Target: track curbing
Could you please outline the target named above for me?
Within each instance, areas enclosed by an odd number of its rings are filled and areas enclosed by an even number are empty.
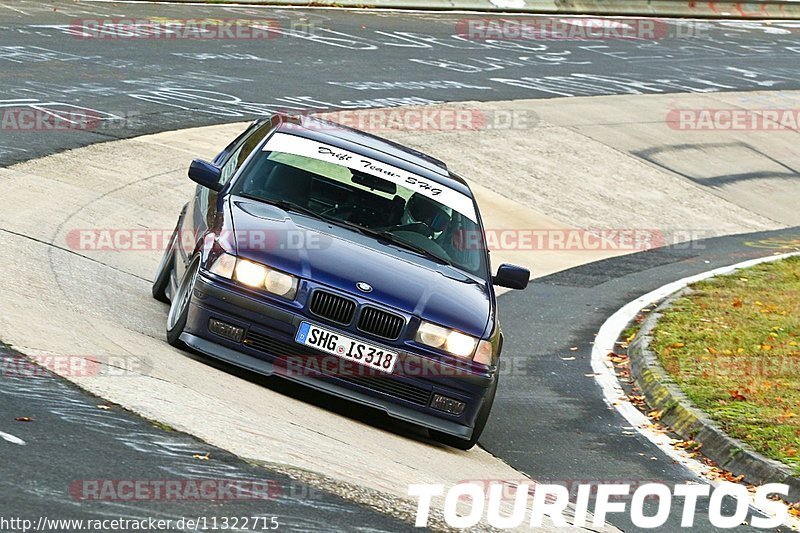
[[[694,405],[675,383],[659,362],[657,356],[650,348],[651,334],[664,310],[671,306],[674,301],[685,293],[685,289],[674,293],[660,304],[644,321],[639,332],[628,348],[631,367],[631,376],[642,391],[650,408],[661,412],[660,420],[683,438],[702,444],[701,453],[715,462],[721,467],[737,475],[744,475],[745,481],[757,485],[768,483],[784,483],[790,486],[789,500],[794,501],[800,500],[800,478],[795,477],[788,467],[759,453],[747,444],[726,434],[709,416]]]
[[[619,382],[613,363],[605,356],[614,351],[616,343],[627,326],[643,308],[661,301],[691,284],[717,275],[726,274],[739,269],[763,263],[800,255],[800,251],[762,257],[718,268],[674,281],[649,292],[625,305],[610,316],[602,325],[597,333],[591,354],[591,366],[594,373],[594,378],[600,387],[606,404],[617,411],[637,432],[656,446],[671,459],[713,486],[717,486],[716,482],[706,477],[710,470],[709,466],[693,458],[685,451],[675,449],[672,445],[672,439],[663,433],[650,429],[651,421],[629,401]],[[785,523],[795,530],[800,526],[800,521],[790,517]],[[757,507],[752,500],[750,505],[766,514],[770,514],[764,509]]]

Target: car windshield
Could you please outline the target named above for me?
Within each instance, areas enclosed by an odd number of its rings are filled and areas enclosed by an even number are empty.
[[[472,199],[445,186],[377,161],[321,143],[285,134],[275,134],[283,138],[282,142],[268,142],[263,151],[255,155],[242,171],[232,189],[232,193],[275,204],[352,228],[440,262],[483,277],[485,255]]]

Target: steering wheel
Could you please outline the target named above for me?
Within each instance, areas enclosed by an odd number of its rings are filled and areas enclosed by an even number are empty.
[[[420,234],[430,239],[434,236],[434,232],[432,228],[423,222],[413,222],[411,223],[403,224],[392,228],[387,231],[393,232],[397,232],[404,231],[416,233]]]

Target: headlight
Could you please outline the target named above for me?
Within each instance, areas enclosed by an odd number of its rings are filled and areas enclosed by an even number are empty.
[[[423,321],[417,331],[416,340],[426,345],[443,350],[456,356],[464,358],[469,358],[472,356],[478,341],[475,338],[460,332]]]
[[[492,364],[493,356],[493,347],[492,343],[488,340],[481,340],[478,345],[476,353],[474,357],[474,361],[481,363],[488,366]]]
[[[273,294],[289,299],[294,299],[298,285],[298,281],[296,277],[249,260],[236,257],[227,253],[223,253],[215,261],[210,269],[211,273],[237,281],[252,288],[263,289]]]
[[[270,269],[265,278],[265,289],[270,292],[286,298],[293,299],[295,295],[297,286],[297,278],[288,274]]]
[[[215,261],[211,267],[210,271],[214,274],[230,279],[232,279],[236,263],[236,257],[227,253],[222,253]]]
[[[244,259],[238,259],[236,265],[234,273],[236,281],[237,281],[254,288],[260,288],[264,287],[265,278],[269,270],[264,266],[254,262]]]

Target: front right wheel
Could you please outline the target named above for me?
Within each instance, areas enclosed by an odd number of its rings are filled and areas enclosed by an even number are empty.
[[[200,257],[196,256],[192,261],[190,265],[185,272],[172,299],[167,319],[167,323],[166,334],[168,343],[173,346],[182,348],[186,345],[179,339],[184,330],[186,325],[191,300],[200,267]]]
[[[180,219],[168,242],[168,243],[158,267],[156,273],[151,289],[152,295],[155,299],[165,303],[170,303],[170,299],[167,295],[167,290],[171,281],[174,263],[175,253],[175,248],[179,227],[180,229]]]

